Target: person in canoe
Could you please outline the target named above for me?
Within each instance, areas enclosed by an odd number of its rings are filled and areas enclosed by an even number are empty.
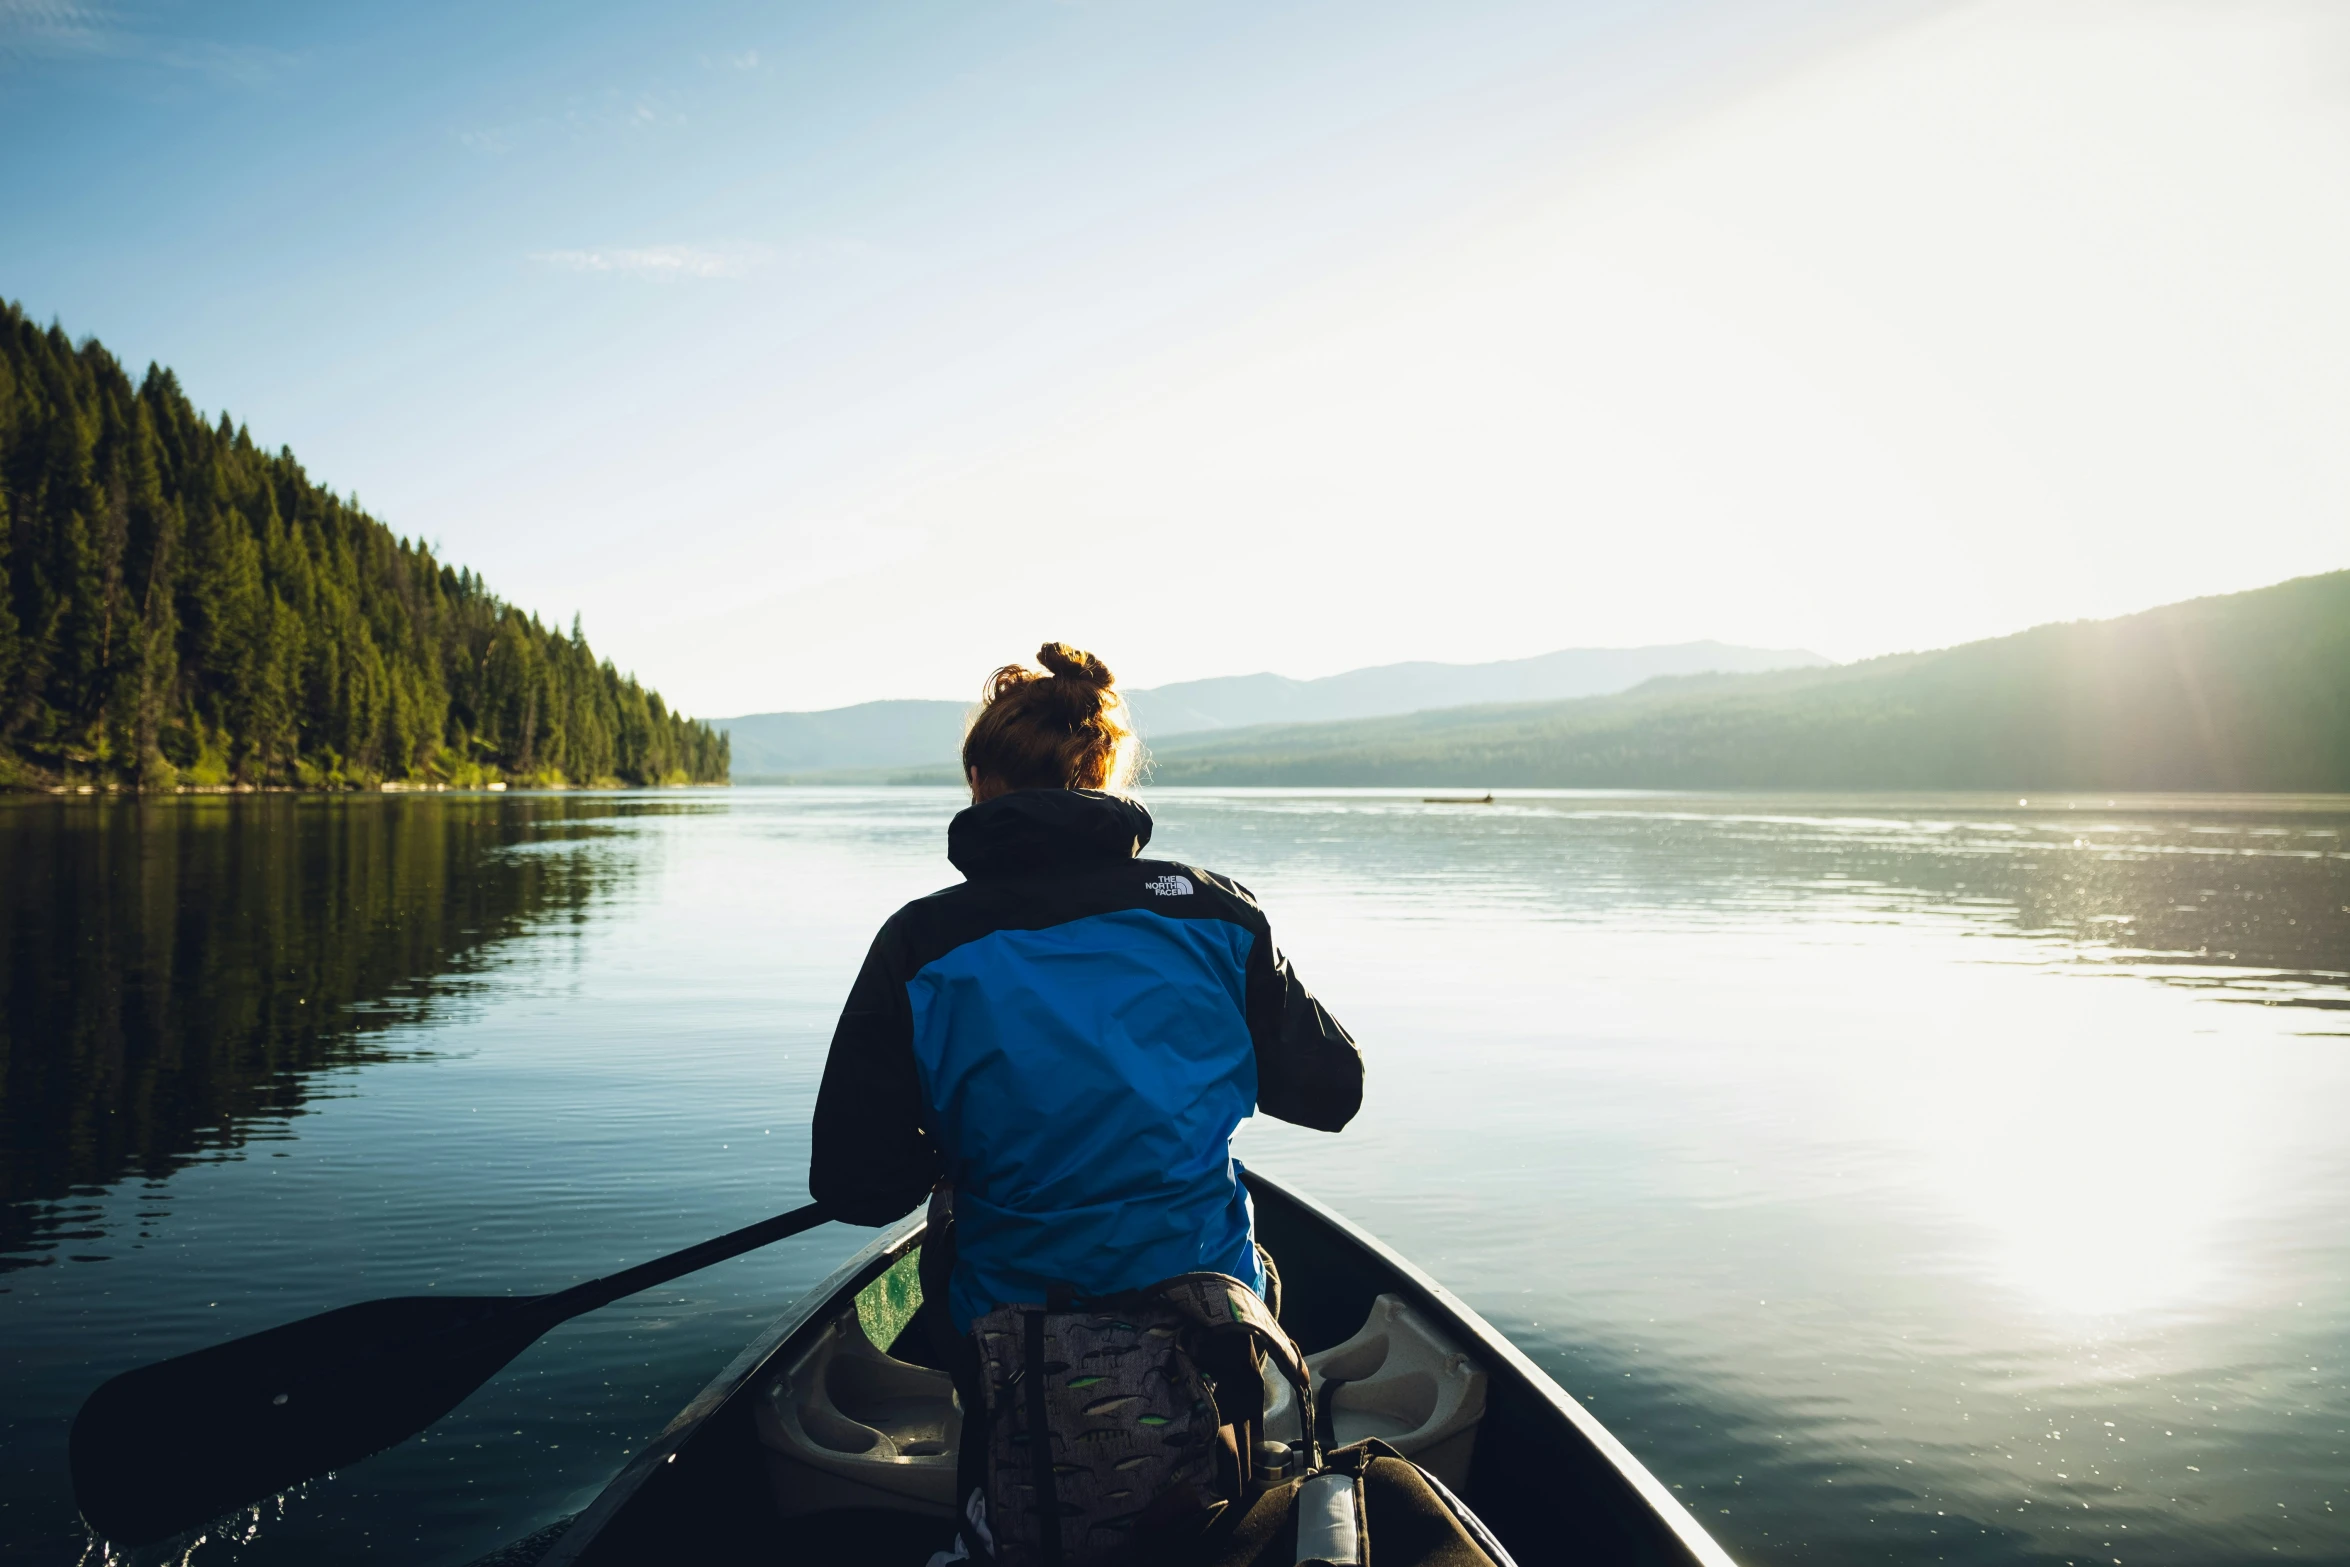
[[[883,925],[854,984],[833,1038],[813,1119],[810,1194],[850,1224],[887,1225],[929,1198],[933,1224],[924,1257],[925,1311],[952,1324],[937,1337],[964,1409],[961,1554],[1029,1557],[1016,1511],[1039,1512],[1027,1474],[988,1465],[990,1404],[1018,1374],[988,1379],[994,1324],[1025,1307],[1032,1320],[1187,1275],[1227,1275],[1278,1309],[1278,1283],[1259,1247],[1230,1139],[1254,1111],[1334,1133],[1359,1109],[1364,1068],[1354,1041],[1297,979],[1247,888],[1202,867],[1140,857],[1152,834],[1152,816],[1131,794],[1139,747],[1110,670],[1096,656],[1054,642],[1039,649],[1040,670],[1009,664],[991,674],[961,751],[973,803],[950,822],[946,852],[965,882],[906,905]],[[1066,1560],[1095,1559],[1083,1543],[1098,1520],[1111,1536],[1193,1526],[1218,1510],[1202,1470],[1158,1473],[1154,1453],[1088,1440],[1100,1472],[1037,1470],[1053,1514],[1075,1514]],[[1040,1416],[1056,1463],[1075,1438],[1037,1402],[1011,1412]],[[1090,1350],[1114,1371],[1117,1346]],[[1058,1542],[1036,1559],[1064,1560]],[[1110,1431],[1088,1419],[1088,1439]]]

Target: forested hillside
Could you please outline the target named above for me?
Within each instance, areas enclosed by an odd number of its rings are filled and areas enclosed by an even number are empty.
[[[474,574],[445,564],[310,479],[288,451],[265,452],[225,416],[207,424],[168,371],[152,367],[137,385],[99,344],[35,326],[15,304],[0,304],[0,785],[364,787],[384,783],[595,785],[724,781],[729,768],[726,737],[681,715],[591,651],[576,624],[568,635],[497,599]]]
[[[2060,624],[1935,652],[1893,656],[1827,670],[1660,680],[1623,695],[1557,703],[1462,708],[1395,718],[1182,737],[1155,747],[1155,781],[1167,784],[1374,785],[1719,788],[1849,788],[2350,791],[2350,570],[2104,621]]]

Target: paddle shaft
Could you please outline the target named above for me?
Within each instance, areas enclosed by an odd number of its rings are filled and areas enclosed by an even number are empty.
[[[818,1204],[809,1204],[610,1275],[585,1281],[566,1290],[539,1297],[539,1310],[546,1314],[549,1326],[654,1286],[816,1227],[829,1217]]]
[[[413,1355],[469,1337],[511,1338],[519,1329],[528,1333],[519,1343],[529,1343],[561,1323],[641,1291],[814,1228],[829,1218],[819,1204],[809,1204],[621,1271],[540,1296],[516,1298],[473,1321],[380,1342],[354,1357],[354,1361]],[[324,1364],[313,1369],[313,1376],[334,1376],[344,1367]]]

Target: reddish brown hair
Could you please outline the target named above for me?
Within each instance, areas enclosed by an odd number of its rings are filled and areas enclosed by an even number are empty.
[[[967,775],[998,789],[1061,788],[1123,790],[1131,785],[1139,750],[1112,672],[1097,656],[1057,642],[1042,646],[1036,656],[1044,671],[1013,663],[994,670],[984,685],[982,703],[967,728],[962,754]]]

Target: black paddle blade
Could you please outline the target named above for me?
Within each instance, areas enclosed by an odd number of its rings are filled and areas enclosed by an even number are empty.
[[[169,1538],[398,1443],[443,1416],[554,1324],[537,1297],[423,1297],[386,1298],[346,1307],[119,1375],[95,1390],[76,1416],[68,1445],[72,1481],[81,1516],[98,1535],[115,1544],[138,1546]]]

